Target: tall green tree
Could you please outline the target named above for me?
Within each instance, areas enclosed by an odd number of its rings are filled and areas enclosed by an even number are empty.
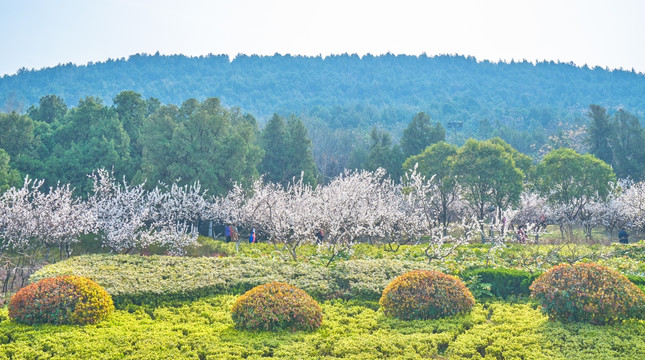
[[[390,133],[386,131],[377,129],[375,126],[370,134],[371,140],[371,144],[369,153],[364,168],[371,171],[374,171],[379,168],[384,168],[392,179],[398,182],[402,174],[402,169],[401,165],[405,160],[398,145],[393,145]]]
[[[484,218],[489,207],[493,206],[499,209],[503,209],[518,202],[523,188],[523,173],[516,165],[512,155],[500,144],[489,141],[479,141],[470,138],[457,152],[454,167],[455,175],[465,191],[465,197],[472,207],[480,220]]]
[[[8,114],[0,113],[0,147],[4,149],[14,160],[24,154],[26,154],[33,150],[34,144],[34,129],[35,125],[33,120],[26,115],[21,115],[15,112],[13,112]]]
[[[618,177],[623,178],[631,177],[636,180],[642,180],[645,175],[645,132],[640,125],[638,118],[634,115],[622,109],[621,109],[612,117],[612,125],[614,129],[612,143],[613,156],[611,165]]]
[[[72,184],[82,195],[90,192],[91,188],[91,182],[87,175],[99,168],[113,169],[118,179],[127,174],[130,163],[130,140],[114,109],[103,105],[100,99],[89,97],[80,101],[78,105],[67,113],[62,125],[55,130],[54,137],[55,145],[52,154],[47,160],[46,166],[50,179]]]
[[[611,144],[615,129],[610,122],[610,117],[607,113],[604,107],[597,105],[589,105],[588,117],[590,118],[590,122],[587,133],[588,134],[587,141],[590,147],[589,151],[599,159],[607,163],[612,163],[613,155]]]
[[[603,161],[590,154],[582,155],[569,148],[562,148],[553,151],[546,155],[542,161],[537,165],[535,185],[540,194],[546,198],[549,203],[559,206],[563,217],[560,225],[564,235],[571,236],[571,225],[573,221],[581,217],[586,205],[593,201],[605,200],[612,190],[612,184],[616,177],[610,166]]]
[[[311,185],[316,185],[318,174],[318,170],[313,157],[313,149],[312,142],[308,135],[308,132],[302,120],[292,115],[288,120],[287,125],[289,136],[289,146],[288,151],[290,155],[290,167],[289,172],[298,176],[302,173],[304,182]]]
[[[428,179],[434,177],[433,181],[437,185],[439,198],[435,205],[439,213],[439,218],[445,230],[451,217],[451,205],[458,199],[457,186],[456,180],[454,174],[454,163],[458,150],[457,146],[441,141],[428,147],[420,154],[409,157],[403,164],[403,171],[409,171],[417,167],[417,171]]]
[[[168,105],[160,107],[144,120],[141,139],[142,147],[142,162],[141,167],[133,178],[133,182],[138,183],[146,182],[147,186],[154,187],[158,181],[162,181],[170,183],[174,180],[168,167],[175,160],[172,150],[172,144],[173,136],[179,111],[176,105]]]
[[[291,115],[287,121],[275,113],[262,131],[261,142],[264,152],[264,157],[260,165],[260,170],[265,176],[265,180],[286,185],[291,182],[293,178],[300,178],[302,173],[304,183],[315,185],[317,180],[318,171],[313,158],[312,143],[305,126],[300,118]]]
[[[445,130],[439,121],[434,125],[432,125],[430,116],[423,112],[416,114],[413,119],[404,130],[401,140],[401,150],[405,158],[421,153],[426,147],[438,142],[445,140]]]
[[[130,139],[130,163],[127,168],[127,178],[132,178],[137,170],[141,167],[142,150],[143,146],[141,142],[141,134],[144,121],[148,107],[141,95],[133,91],[123,91],[116,96],[113,100],[114,108],[125,131],[128,135]]]
[[[261,145],[264,152],[264,156],[260,164],[259,169],[260,173],[264,175],[264,179],[269,182],[285,184],[289,182],[291,177],[296,175],[289,172],[289,147],[290,143],[289,136],[289,132],[284,118],[276,114],[274,114],[262,131],[261,136]]]
[[[62,120],[69,108],[62,98],[55,95],[47,95],[40,98],[38,106],[32,106],[27,110],[27,114],[34,120],[50,124]]]
[[[19,186],[21,178],[19,172],[15,169],[10,166],[10,158],[9,154],[2,149],[0,149],[0,195],[9,188],[13,186]]]
[[[32,176],[41,176],[42,162],[38,153],[41,146],[41,139],[39,135],[43,127],[48,128],[47,124],[33,121],[29,116],[13,112],[8,114],[4,114],[0,113],[0,148],[4,149],[11,159],[11,167],[24,174],[28,174]],[[47,156],[47,153],[42,154]]]
[[[530,180],[534,172],[534,168],[533,159],[529,156],[520,152],[507,143],[499,137],[488,139],[492,144],[501,145],[504,149],[512,158],[517,168],[521,170],[525,176],[525,180]]]
[[[258,177],[257,168],[263,152],[256,144],[257,124],[253,118],[224,108],[218,98],[208,98],[203,102],[187,101],[179,110],[174,106],[161,107],[146,119],[142,136],[143,146],[142,173],[136,176],[138,180],[146,179],[148,186],[153,186],[160,181],[166,183],[177,182],[181,184],[190,184],[199,180],[203,188],[208,189],[210,194],[220,195],[231,189],[235,182],[248,183]]]

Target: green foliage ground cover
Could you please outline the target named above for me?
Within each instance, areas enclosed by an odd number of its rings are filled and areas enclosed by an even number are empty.
[[[357,246],[351,254],[327,267],[323,265],[325,258],[315,247],[304,247],[301,252],[303,259],[309,256],[309,262],[301,261],[297,263],[284,261],[281,254],[266,244],[255,244],[241,247],[241,255],[220,257],[181,257],[95,254],[74,257],[45,267],[32,276],[31,282],[48,277],[72,274],[91,278],[105,288],[113,297],[116,307],[122,309],[129,305],[155,305],[169,301],[190,300],[217,294],[240,294],[256,286],[270,282],[287,282],[304,290],[318,300],[339,298],[377,301],[390,280],[412,270],[436,270],[459,276],[466,281],[478,300],[529,296],[528,287],[534,278],[548,268],[546,263],[532,272],[521,269],[522,247],[510,247],[500,250],[485,267],[488,245],[472,245],[462,248],[453,256],[440,262],[428,263],[423,253],[423,246],[403,246],[396,254],[368,244]],[[642,245],[635,245],[623,250],[619,247],[598,250],[582,246],[571,252],[584,257],[585,253],[598,257],[598,262],[629,276],[638,286],[645,287],[645,259]],[[234,245],[215,241],[214,244],[220,247],[217,252],[224,255],[235,255]],[[485,291],[476,290],[483,284],[489,288]],[[611,253],[618,255],[614,258],[605,255]],[[568,254],[564,252],[560,256],[563,260]]]
[[[539,274],[546,264],[520,271],[527,253],[547,254],[551,248],[543,245],[539,250],[512,246],[501,249],[491,258],[488,245],[471,245],[461,248],[453,257],[428,264],[423,254],[424,246],[404,246],[397,252],[386,251],[381,247],[360,244],[329,267],[324,266],[325,253],[315,247],[303,247],[300,252],[303,262],[286,262],[273,247],[265,244],[244,245],[238,255],[233,245],[215,241],[209,243],[209,250],[224,257],[180,257],[94,254],[79,256],[43,268],[31,280],[57,275],[74,274],[88,276],[106,288],[114,297],[117,310],[105,322],[84,326],[21,325],[7,320],[7,309],[0,310],[0,359],[150,359],[258,359],[263,357],[286,359],[563,359],[630,359],[645,358],[645,320],[630,319],[614,325],[600,326],[552,321],[523,293],[526,283]],[[415,269],[439,270],[463,277],[478,301],[470,313],[438,320],[404,321],[386,317],[376,301],[389,282],[397,276]],[[323,311],[322,327],[312,332],[279,332],[247,331],[235,329],[231,315],[231,307],[239,295],[254,286],[273,281],[282,281],[298,286],[320,301]],[[642,245],[603,247],[578,247],[560,252],[561,260],[570,257],[595,258],[622,272],[638,285],[645,285]]]
[[[268,357],[286,359],[418,359],[426,358],[453,359],[636,359],[645,357],[645,322],[633,320],[624,322],[619,326],[599,326],[550,322],[534,305],[502,303],[477,304],[469,314],[439,320],[403,321],[386,317],[374,302],[332,300],[322,303],[324,316],[323,325],[315,332],[251,332],[235,329],[229,310],[237,297],[232,295],[219,295],[172,306],[162,306],[150,311],[135,307],[128,311],[118,310],[103,323],[85,326],[30,326],[17,324],[6,320],[6,310],[0,311],[0,359],[237,359],[256,359]]]
[[[343,298],[358,298],[370,300],[378,300],[383,290],[392,279],[408,271],[419,269],[431,269],[430,265],[419,262],[396,260],[350,260],[342,262],[334,268],[328,268],[314,263],[290,263],[264,258],[229,257],[223,258],[188,258],[161,256],[115,255],[101,254],[74,257],[45,267],[32,276],[31,281],[55,276],[75,274],[88,277],[100,284],[112,295],[117,308],[124,308],[130,304],[143,305],[153,305],[169,301],[190,300],[214,294],[240,294],[258,285],[273,282],[286,282],[298,287],[318,299]]]

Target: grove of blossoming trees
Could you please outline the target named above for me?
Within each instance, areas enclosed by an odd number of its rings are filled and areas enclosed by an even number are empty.
[[[208,196],[198,183],[188,186],[158,184],[153,190],[146,190],[145,184],[133,185],[115,179],[111,172],[101,169],[89,175],[93,191],[85,197],[77,197],[68,184],[42,189],[43,182],[26,178],[22,187],[12,187],[0,195],[0,249],[5,270],[18,268],[36,254],[50,254],[50,250],[58,250],[60,258],[71,255],[71,246],[84,234],[92,234],[101,246],[117,253],[127,253],[154,245],[164,247],[169,254],[181,255],[188,246],[196,243],[198,222],[204,219],[224,224],[236,224],[242,229],[255,228],[261,236],[297,262],[299,246],[306,243],[319,243],[321,252],[328,255],[328,265],[341,253],[350,251],[357,242],[380,244],[395,252],[401,244],[426,243],[426,254],[429,260],[442,258],[462,244],[479,240],[493,244],[490,251],[509,242],[537,244],[548,223],[560,225],[564,242],[573,242],[573,227],[583,227],[589,239],[593,228],[603,226],[609,235],[623,227],[638,231],[645,230],[645,182],[615,181],[611,170],[603,162],[566,150],[558,150],[549,155],[538,166],[533,184],[510,198],[503,198],[500,189],[478,186],[476,172],[463,176],[454,176],[448,171],[438,176],[425,176],[418,168],[432,169],[428,164],[414,165],[397,184],[383,169],[372,171],[346,171],[325,185],[311,186],[300,178],[294,178],[285,186],[257,179],[248,187],[237,184],[225,195],[220,197]],[[587,186],[598,179],[606,183]],[[457,153],[453,150],[444,163]],[[499,145],[488,146],[499,152]],[[593,171],[603,175],[592,178]]]

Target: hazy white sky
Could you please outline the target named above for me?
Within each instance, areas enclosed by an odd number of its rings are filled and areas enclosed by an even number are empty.
[[[128,56],[137,53],[183,54],[192,56],[212,54],[285,54],[322,55],[343,53],[372,54],[390,53],[413,54],[462,54],[495,61],[502,59],[557,60],[584,65],[630,69],[645,73],[645,1],[631,0],[551,0],[527,1],[515,0],[377,1],[328,0],[322,1],[288,0],[273,1],[269,0],[180,0],[0,0],[0,75],[14,73],[20,68],[42,68],[70,62],[78,64]]]

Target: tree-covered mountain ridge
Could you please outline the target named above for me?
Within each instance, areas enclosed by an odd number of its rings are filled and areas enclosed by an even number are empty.
[[[610,112],[623,108],[642,119],[645,112],[645,75],[634,71],[603,69],[552,61],[530,62],[526,61],[494,62],[459,55],[419,56],[386,54],[377,56],[349,54],[315,57],[283,55],[264,56],[252,55],[239,55],[232,59],[225,55],[212,55],[196,57],[137,54],[129,57],[84,65],[66,64],[40,70],[20,69],[16,75],[6,75],[0,78],[0,106],[4,105],[4,111],[24,111],[46,94],[56,94],[72,104],[88,96],[98,97],[109,105],[115,95],[124,90],[132,90],[146,97],[154,97],[165,103],[179,104],[190,98],[218,97],[225,106],[237,106],[263,120],[275,112],[296,114],[319,118],[333,129],[378,124],[389,126],[408,122],[414,113],[424,111],[437,121],[462,124],[466,133],[477,133],[482,119],[520,130],[530,130],[537,127],[551,128],[584,116],[590,103],[607,107]]]

